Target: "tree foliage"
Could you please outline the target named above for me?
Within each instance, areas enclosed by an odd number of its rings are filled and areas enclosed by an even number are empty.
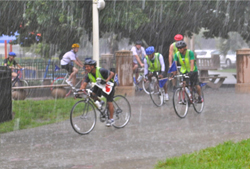
[[[147,45],[154,45],[158,51],[162,53],[166,58],[169,46],[173,41],[173,36],[178,33],[191,37],[193,33],[198,33],[201,28],[205,28],[204,37],[209,38],[219,37],[228,38],[229,31],[236,31],[242,36],[244,40],[249,41],[250,37],[249,32],[250,32],[248,24],[250,20],[250,1],[207,0],[205,1],[196,1],[192,0],[188,1],[151,1],[147,0],[143,1],[133,1],[127,0],[121,1],[114,0],[110,1],[106,1],[105,9],[99,12],[100,28],[100,36],[104,33],[111,32],[118,35],[117,38],[129,37],[132,42],[142,38]],[[0,1],[0,33],[11,35],[17,31],[20,33],[19,42],[25,45],[30,45],[34,43],[43,43],[56,45],[53,50],[69,49],[71,44],[76,42],[80,42],[80,38],[84,30],[89,36],[89,40],[91,40],[92,35],[92,1],[70,0],[53,1],[45,0],[38,0],[34,1]],[[41,33],[41,37],[37,37],[37,33]]]

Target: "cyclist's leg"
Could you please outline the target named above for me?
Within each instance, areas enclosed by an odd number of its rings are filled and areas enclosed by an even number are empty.
[[[137,63],[133,63],[133,71],[135,74],[135,83],[137,83],[138,75],[139,77],[138,68],[138,64]]]
[[[74,67],[72,69],[73,71],[70,76],[72,77],[72,81],[74,87],[76,83],[76,74],[78,73],[78,69]]]
[[[12,74],[12,79],[16,78],[17,77],[17,73],[16,72],[12,72],[11,76]]]
[[[109,120],[107,122],[106,126],[111,126],[114,122],[113,116],[114,112],[113,98],[114,96],[115,90],[113,85],[113,88],[110,94],[108,96],[106,93],[102,92],[102,95],[107,99],[107,103],[109,112]]]

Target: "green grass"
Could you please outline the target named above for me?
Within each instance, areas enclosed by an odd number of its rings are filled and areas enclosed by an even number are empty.
[[[236,143],[229,141],[218,145],[218,146],[205,149],[198,152],[195,152],[191,154],[186,154],[179,157],[170,158],[165,161],[161,161],[156,165],[155,169],[206,169],[237,169],[235,168],[245,169],[250,168],[250,139]]]
[[[37,101],[31,100],[13,101],[12,104],[13,105],[12,110],[15,114],[13,120],[2,123],[0,123],[0,133],[4,133],[16,130],[31,128],[58,122],[68,119],[69,119],[71,109],[73,106],[78,100],[73,98],[66,98],[68,99],[46,100]]]

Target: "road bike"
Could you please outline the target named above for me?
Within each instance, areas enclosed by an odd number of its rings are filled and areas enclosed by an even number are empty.
[[[22,70],[24,70],[24,68],[20,69],[15,68],[13,69],[17,69],[17,75],[12,81],[12,87],[25,87],[29,86],[29,85],[27,81],[23,79],[21,79],[22,77]],[[28,88],[26,89],[16,89],[12,90],[12,92],[17,90],[21,90],[25,91],[26,98],[30,93],[30,89]]]
[[[84,135],[90,133],[94,128],[96,124],[97,117],[96,110],[100,112],[99,119],[102,122],[106,122],[109,118],[109,112],[108,105],[105,98],[104,103],[101,107],[97,106],[91,96],[91,92],[92,93],[91,89],[86,89],[86,91],[84,91],[77,89],[74,93],[75,97],[77,98],[81,98],[81,100],[76,103],[75,104],[72,108],[70,115],[70,119],[71,125],[75,132],[81,135]],[[131,115],[131,107],[129,102],[124,96],[120,95],[116,95],[113,99],[114,110],[113,119],[114,117],[114,122],[112,126],[119,129],[125,127],[128,123],[130,119]]]
[[[136,81],[136,79],[137,78],[133,77],[133,83],[136,91],[142,91],[142,90],[147,94],[149,94],[149,87],[150,83],[148,79],[145,79],[145,76],[143,72],[144,70],[144,68],[138,68],[139,73],[140,72],[138,77]]]
[[[56,80],[55,78],[51,84],[52,85],[67,84],[66,81],[69,77],[69,73],[65,73],[67,74],[63,77],[57,77]],[[68,97],[71,93],[72,89],[71,91],[71,87],[66,87],[65,89],[67,90],[66,93],[65,97]],[[82,86],[83,80],[80,80],[76,83],[75,88],[80,88],[81,84]],[[50,89],[53,90],[53,88]]]
[[[200,103],[198,97],[199,97],[196,86],[191,83],[190,84],[189,76],[186,74],[181,74],[179,75],[175,75],[175,78],[179,78],[179,87],[174,91],[173,100],[173,105],[176,115],[181,118],[185,118],[188,112],[189,106],[192,104],[194,108],[194,109],[199,115],[203,111],[205,103],[204,94],[201,88],[201,94],[203,99]],[[201,86],[204,84],[200,83],[200,87]]]
[[[158,77],[158,73],[160,72],[155,72],[151,78],[151,81],[149,85],[149,94],[151,99],[154,104],[158,107],[162,106],[164,102],[165,93],[164,88],[163,88],[165,84],[168,80],[168,78],[164,78],[160,79]]]

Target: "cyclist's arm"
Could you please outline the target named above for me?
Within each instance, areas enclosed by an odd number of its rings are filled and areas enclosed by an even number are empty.
[[[194,60],[191,60],[190,63],[191,63],[190,67],[190,71],[194,71]]]
[[[164,60],[162,55],[160,53],[159,59],[161,66],[161,71],[162,73],[165,72],[165,65]]]
[[[77,60],[74,60],[72,61],[80,67],[82,67],[84,66],[80,64]]]
[[[114,74],[111,70],[108,77],[105,81],[107,82],[113,78],[114,76]]]
[[[169,67],[171,67],[173,58],[173,49],[174,47],[172,43],[169,48]]]
[[[88,83],[84,81],[80,88],[82,91],[82,89],[86,89]]]
[[[137,61],[141,66],[142,68],[144,66],[142,62],[141,61],[141,60],[138,55],[135,55]]]
[[[148,73],[148,66],[147,61],[144,57],[144,75],[147,75]]]
[[[82,66],[83,68],[83,63],[81,61],[77,56],[76,59]]]
[[[22,67],[18,64],[16,64],[18,68],[22,69]]]

